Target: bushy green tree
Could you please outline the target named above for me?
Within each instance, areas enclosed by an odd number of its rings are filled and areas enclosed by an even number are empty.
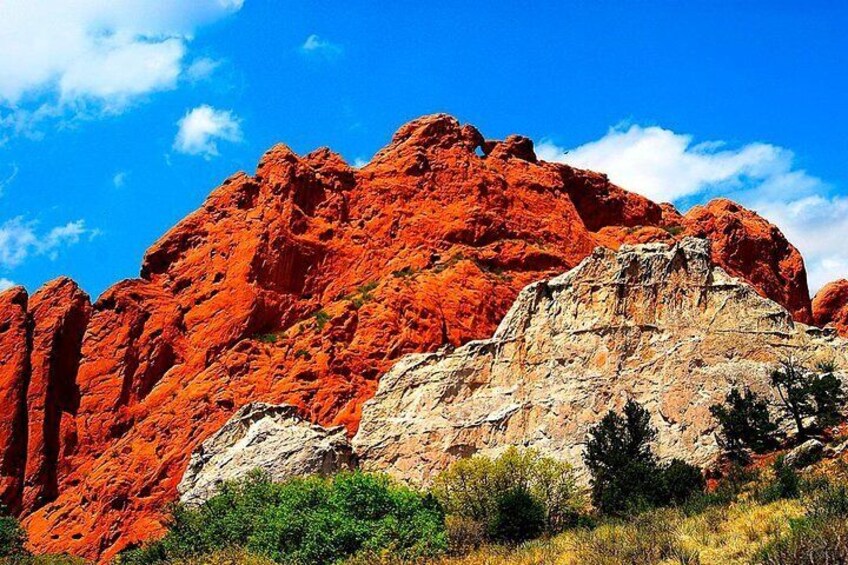
[[[778,425],[771,419],[767,403],[746,386],[741,393],[737,387],[733,387],[726,396],[723,404],[715,404],[710,407],[710,411],[719,423],[721,442],[725,451],[735,459],[742,460],[746,459],[745,450],[749,449],[757,453],[762,453],[776,448],[779,443]]]
[[[433,493],[447,513],[482,525],[490,539],[510,541],[532,537],[542,532],[556,533],[575,523],[583,504],[583,498],[576,485],[570,466],[531,449],[520,450],[512,447],[495,459],[479,456],[458,460],[434,480]],[[525,534],[510,533],[508,537],[504,537],[506,530],[500,525],[509,524],[512,532],[526,519]],[[538,508],[542,510],[542,529],[538,531],[534,517]],[[529,505],[520,511],[514,507],[523,501]],[[503,515],[507,506],[511,506],[508,517]]]
[[[401,557],[417,558],[442,553],[447,545],[442,512],[432,498],[394,483],[385,476],[355,472],[340,474],[328,479],[316,477],[292,479],[283,483],[274,483],[259,474],[243,481],[225,484],[221,492],[197,508],[178,506],[173,509],[168,533],[162,540],[123,555],[120,563],[158,563],[182,557],[202,555],[224,548],[243,548],[282,563],[297,565],[321,565],[338,563],[356,553],[389,551]]]
[[[657,431],[651,426],[648,411],[631,399],[624,407],[623,416],[611,410],[588,432],[584,460],[591,474],[592,502],[603,513],[614,515],[626,514],[654,506],[661,506],[682,501],[703,488],[703,480],[700,470],[677,459],[661,466],[651,450]]]
[[[517,543],[536,538],[544,532],[546,524],[545,508],[544,504],[527,490],[519,487],[500,494],[496,501],[496,511],[493,515],[490,526],[493,538],[510,543]]]
[[[22,556],[26,554],[25,546],[27,539],[26,533],[17,519],[12,516],[8,515],[5,508],[0,507],[0,559],[8,559]]]

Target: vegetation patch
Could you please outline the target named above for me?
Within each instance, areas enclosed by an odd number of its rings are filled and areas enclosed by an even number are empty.
[[[167,563],[182,559],[193,559],[229,548],[237,549],[281,563],[296,565],[318,565],[339,563],[357,553],[379,554],[386,551],[401,558],[417,559],[439,554],[445,550],[447,544],[442,513],[433,498],[394,483],[384,476],[355,472],[339,474],[329,479],[316,477],[295,479],[276,484],[258,474],[240,482],[225,484],[220,493],[195,509],[180,505],[173,507],[166,537],[158,541],[123,554],[118,561],[123,564]]]

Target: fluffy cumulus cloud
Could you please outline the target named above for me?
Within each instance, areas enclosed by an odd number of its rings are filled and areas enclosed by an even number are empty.
[[[848,197],[833,194],[832,188],[820,179],[797,167],[793,151],[766,143],[752,143],[733,148],[721,141],[696,142],[692,136],[657,127],[631,126],[611,128],[602,138],[568,150],[549,142],[541,142],[536,150],[540,158],[606,173],[612,182],[657,201],[668,201],[680,204],[704,201],[716,196],[727,196],[755,210],[777,225],[804,255],[808,270],[810,287],[813,293],[831,279],[848,277],[848,247],[844,243],[848,236]]]
[[[15,285],[14,281],[4,278],[0,278],[0,291],[6,290],[6,289],[10,288]]]
[[[176,151],[191,155],[200,155],[207,159],[218,155],[218,141],[239,142],[242,138],[240,123],[237,117],[230,111],[216,109],[208,105],[201,105],[187,112],[178,122],[178,130],[173,146]]]
[[[209,72],[209,61],[186,64],[184,60],[197,28],[240,10],[244,0],[176,0],[160,3],[152,10],[147,0],[39,0],[4,0],[0,6],[0,106],[7,108],[0,116],[2,125],[20,130],[33,121],[62,114],[68,109],[86,105],[109,111],[118,111],[139,97],[156,91],[174,88],[182,76],[190,70],[195,75]]]
[[[60,250],[64,247],[78,243],[83,237],[92,237],[97,233],[87,229],[83,220],[76,221],[52,228],[46,232],[38,233],[36,222],[26,221],[19,216],[0,224],[0,268],[11,269],[18,266],[31,255],[45,255],[53,259],[57,258]]]

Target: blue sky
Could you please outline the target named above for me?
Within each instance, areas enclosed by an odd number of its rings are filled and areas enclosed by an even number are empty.
[[[673,201],[683,209],[722,194],[735,198],[777,222],[806,256],[812,288],[848,273],[848,15],[844,2],[387,2],[274,2],[267,0],[124,1],[86,0],[0,0],[0,285],[25,284],[31,291],[57,275],[70,275],[95,297],[116,280],[136,276],[144,250],[178,220],[198,206],[210,190],[236,170],[253,171],[262,152],[280,140],[302,153],[327,144],[352,162],[366,162],[403,122],[423,114],[446,111],[477,126],[488,138],[520,133],[534,138],[543,157],[608,172],[615,182],[656,199]]]

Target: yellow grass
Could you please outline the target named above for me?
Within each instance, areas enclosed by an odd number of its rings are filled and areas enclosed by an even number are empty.
[[[448,557],[420,563],[424,565],[674,565],[680,564],[729,565],[749,563],[752,556],[767,542],[788,531],[790,519],[802,516],[805,510],[799,501],[783,500],[764,505],[753,502],[738,502],[728,507],[720,506],[709,508],[699,515],[687,517],[677,510],[659,510],[646,514],[633,522],[603,525],[591,531],[570,531],[551,539],[535,541],[514,549],[490,546],[460,557]],[[354,559],[347,565],[410,565],[387,556],[381,559],[373,557]]]

